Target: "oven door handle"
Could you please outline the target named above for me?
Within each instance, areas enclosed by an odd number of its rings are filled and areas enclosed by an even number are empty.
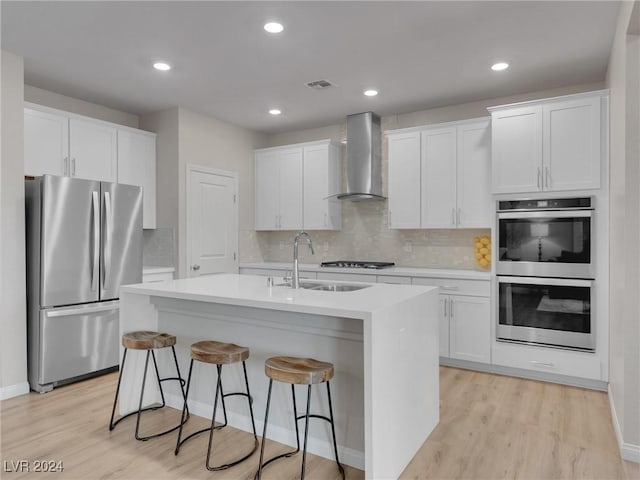
[[[539,277],[529,277],[507,276],[497,276],[498,283],[524,284],[539,285],[566,286],[585,287],[593,287],[594,280],[574,279]]]
[[[592,208],[587,210],[551,210],[547,211],[513,212],[498,212],[498,219],[517,219],[524,220],[528,219],[563,218],[585,218],[594,216]]]

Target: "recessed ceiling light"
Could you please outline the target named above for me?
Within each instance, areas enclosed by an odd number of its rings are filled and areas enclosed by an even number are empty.
[[[509,64],[505,62],[500,62],[493,64],[491,67],[492,70],[497,71],[501,71],[507,69],[509,66]]]
[[[275,109],[270,109],[268,113],[275,116],[280,115],[282,113],[280,109],[277,109],[273,108]]]
[[[373,89],[369,89],[365,91],[364,90],[364,95],[367,96],[372,97],[378,95],[379,92],[377,90]]]
[[[266,31],[270,33],[281,33],[284,29],[283,25],[277,22],[269,22],[264,25],[265,32]]]
[[[171,69],[171,67],[169,64],[162,62],[157,62],[153,64],[153,66],[154,68],[161,71],[167,71]]]

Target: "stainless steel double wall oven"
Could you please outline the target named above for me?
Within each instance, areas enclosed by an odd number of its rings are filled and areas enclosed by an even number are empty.
[[[594,259],[595,206],[593,197],[575,198],[515,200],[498,201],[497,216],[498,238],[496,268],[498,276],[498,304],[497,335],[498,340],[521,342],[573,349],[594,350],[595,340],[593,310],[595,274]]]

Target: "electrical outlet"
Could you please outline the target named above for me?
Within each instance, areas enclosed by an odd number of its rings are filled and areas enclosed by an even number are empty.
[[[284,241],[280,241],[279,244],[279,248],[280,250],[284,250],[285,246],[285,242]]]
[[[323,248],[324,252],[328,252],[329,248],[329,242],[327,241],[325,241],[323,245]]]
[[[411,253],[412,251],[412,244],[410,241],[406,241],[404,247],[404,251],[408,253]]]

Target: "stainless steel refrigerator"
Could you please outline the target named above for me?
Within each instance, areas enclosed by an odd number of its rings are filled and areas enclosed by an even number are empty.
[[[46,175],[25,182],[26,206],[28,334],[28,374],[30,386],[34,391],[45,392],[56,386],[112,370],[118,363],[119,341],[119,289],[120,285],[140,283],[142,279],[142,192],[140,187],[65,177]]]

